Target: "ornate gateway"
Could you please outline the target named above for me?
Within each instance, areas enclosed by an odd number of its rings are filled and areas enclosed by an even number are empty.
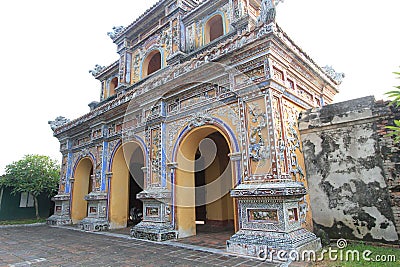
[[[106,67],[97,65],[90,73],[101,82],[100,101],[90,103],[91,112],[71,121],[60,117],[51,123],[55,135],[60,141],[63,158],[59,193],[56,197],[55,215],[47,220],[53,224],[75,224],[88,231],[101,231],[133,225],[128,216],[142,214],[142,221],[131,228],[131,236],[158,241],[196,235],[196,223],[211,225],[231,225],[236,232],[227,242],[227,252],[260,258],[277,250],[301,250],[307,248],[319,248],[320,242],[312,232],[312,224],[301,144],[297,128],[297,116],[301,110],[320,106],[331,102],[340,81],[330,69],[318,67],[282,30],[275,22],[276,1],[214,0],[160,0],[143,15],[127,27],[116,27],[108,34],[118,48],[119,60]]]

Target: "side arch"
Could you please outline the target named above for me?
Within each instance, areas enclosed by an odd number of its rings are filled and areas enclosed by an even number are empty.
[[[204,124],[204,125],[213,126],[217,128],[228,138],[229,142],[231,145],[231,153],[236,153],[240,152],[240,147],[238,141],[238,140],[235,135],[234,132],[225,122],[218,118],[212,117],[210,121],[210,122]],[[177,153],[179,146],[179,145],[188,133],[197,127],[191,126],[190,124],[186,126],[185,126],[183,130],[179,133],[178,137],[174,145],[173,150],[172,157],[172,161],[176,162]]]
[[[83,198],[91,192],[91,175],[93,175],[94,169],[94,157],[87,156],[83,156],[78,158],[74,167],[73,175],[75,180],[73,186],[72,190],[71,209],[71,217],[73,224],[79,223],[83,219],[87,216],[87,201]]]
[[[129,142],[136,142],[141,148],[145,155],[145,166],[148,166],[148,149],[144,141],[140,136],[134,134],[133,139],[129,140]],[[123,145],[122,140],[119,140],[117,144],[114,147],[110,156],[108,163],[108,169],[107,167],[108,172],[111,172],[112,168],[112,165],[115,154],[122,145]]]
[[[75,172],[80,161],[85,158],[89,159],[92,163],[93,166],[96,166],[96,159],[94,155],[90,152],[85,154],[80,154],[77,159],[76,159],[74,164],[73,167],[72,173],[75,174]],[[72,177],[74,177],[75,178],[74,174]]]
[[[129,210],[134,203],[131,202],[136,200],[136,194],[140,192],[144,187],[144,178],[142,167],[146,166],[147,151],[143,142],[138,142],[142,139],[135,139],[125,143],[120,142],[114,149],[109,164],[109,170],[112,174],[108,187],[108,217],[111,229],[123,228],[127,226],[128,222]],[[132,191],[132,185],[136,182],[137,186],[136,191]]]

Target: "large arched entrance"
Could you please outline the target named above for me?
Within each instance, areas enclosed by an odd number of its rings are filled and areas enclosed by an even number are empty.
[[[180,238],[195,235],[199,230],[204,231],[217,228],[229,228],[234,229],[235,218],[234,209],[234,202],[229,193],[234,183],[234,178],[232,174],[232,168],[229,157],[231,150],[227,137],[221,130],[216,127],[211,125],[207,125],[193,130],[185,136],[179,146],[176,158],[177,164],[175,189],[176,225]]]
[[[140,200],[136,199],[136,195],[143,190],[144,184],[144,177],[142,169],[144,166],[144,154],[142,149],[138,143],[134,142],[130,142],[120,146],[114,155],[111,168],[112,176],[110,186],[110,196],[109,215],[110,229],[126,228],[128,224],[134,223],[129,219],[129,212],[133,207],[139,210],[143,210],[143,206]]]
[[[72,197],[71,218],[74,225],[78,223],[87,216],[87,201],[83,198],[92,191],[92,182],[93,168],[93,164],[90,158],[82,158],[78,163],[74,173],[74,178],[75,178],[72,190]]]

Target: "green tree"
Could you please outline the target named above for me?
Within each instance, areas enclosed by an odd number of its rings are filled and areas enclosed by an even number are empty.
[[[394,120],[394,125],[386,126],[387,130],[388,129],[392,131],[388,133],[388,136],[394,136],[394,139],[395,143],[400,143],[400,120]],[[396,89],[386,93],[392,100],[390,104],[396,106],[396,108],[400,107],[400,86],[395,86]],[[400,78],[400,72],[394,72],[394,74],[398,76],[397,78]]]
[[[35,155],[26,155],[20,160],[7,165],[5,169],[5,175],[0,180],[0,186],[10,187],[13,194],[25,192],[29,193],[33,196],[37,219],[39,219],[39,213],[38,196],[42,193],[46,193],[50,196],[54,195],[57,192],[59,179],[59,170],[60,168],[57,162],[51,159],[47,156]]]

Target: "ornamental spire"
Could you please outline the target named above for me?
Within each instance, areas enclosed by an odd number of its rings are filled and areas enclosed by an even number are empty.
[[[285,1],[283,0],[262,0],[261,3],[261,7],[260,14],[258,18],[258,23],[261,24],[263,23],[268,24],[275,22],[276,12],[276,7],[279,3]]]
[[[95,77],[101,73],[102,71],[106,69],[106,67],[104,66],[102,66],[98,64],[96,64],[93,70],[89,70],[89,74],[90,73]]]
[[[323,67],[322,66],[323,71],[332,79],[339,85],[340,85],[345,77],[345,75],[344,73],[340,73],[335,71],[332,66],[328,65],[327,65]]]
[[[60,116],[59,116],[53,121],[48,121],[48,123],[53,131],[54,131],[59,127],[64,126],[62,125],[66,124],[70,122],[70,120],[64,117]]]
[[[123,26],[115,26],[112,28],[113,32],[108,32],[107,35],[113,40],[115,40],[126,28]]]

